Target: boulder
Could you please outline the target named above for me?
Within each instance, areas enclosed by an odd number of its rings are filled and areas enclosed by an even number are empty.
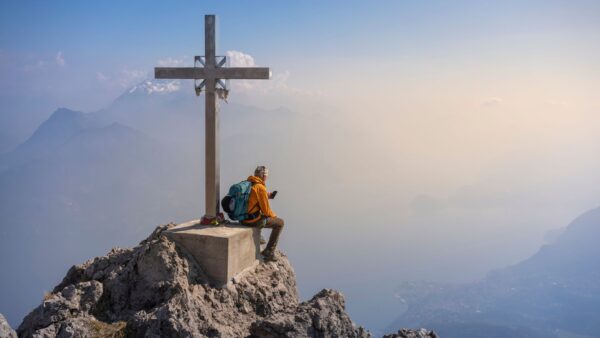
[[[251,333],[253,337],[261,337],[270,338],[287,337],[291,338],[300,337],[338,337],[357,338],[370,337],[370,334],[364,329],[355,325],[345,311],[345,301],[343,295],[338,291],[327,289],[323,289],[309,301],[302,303],[293,311],[289,313],[277,313],[265,319],[257,321],[251,325]]]

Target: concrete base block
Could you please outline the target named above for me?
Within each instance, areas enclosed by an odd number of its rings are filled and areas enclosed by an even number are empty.
[[[255,266],[260,258],[260,229],[239,225],[212,226],[200,225],[198,220],[193,220],[176,226],[166,231],[166,235],[192,255],[196,261],[210,279],[212,285],[221,286],[226,285],[235,276],[246,269]]]

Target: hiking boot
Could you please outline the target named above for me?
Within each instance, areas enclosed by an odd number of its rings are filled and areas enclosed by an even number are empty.
[[[260,238],[260,245],[263,245],[267,243],[264,237],[261,235]]]
[[[270,250],[265,249],[262,253],[264,263],[265,262],[273,262],[277,261],[277,257],[276,257],[274,252]]]

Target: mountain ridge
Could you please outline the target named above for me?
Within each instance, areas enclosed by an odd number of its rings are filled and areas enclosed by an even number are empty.
[[[600,235],[600,206],[577,216],[552,243],[543,245],[534,255],[510,267],[492,271],[482,281],[464,285],[419,282],[403,283],[399,288],[398,294],[408,303],[408,310],[393,322],[390,327],[401,325],[421,325],[435,328],[444,337],[493,337],[492,332],[496,332],[498,337],[509,332],[511,336],[535,337],[559,337],[558,331],[592,337],[600,337],[600,324],[596,323],[600,315],[600,249],[594,242]]]

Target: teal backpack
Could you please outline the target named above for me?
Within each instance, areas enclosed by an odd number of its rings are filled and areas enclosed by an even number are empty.
[[[253,218],[257,215],[249,215],[247,211],[248,209],[248,202],[252,184],[250,181],[242,181],[231,186],[227,195],[222,199],[221,203],[223,210],[227,213],[229,218],[233,220],[241,221]]]

